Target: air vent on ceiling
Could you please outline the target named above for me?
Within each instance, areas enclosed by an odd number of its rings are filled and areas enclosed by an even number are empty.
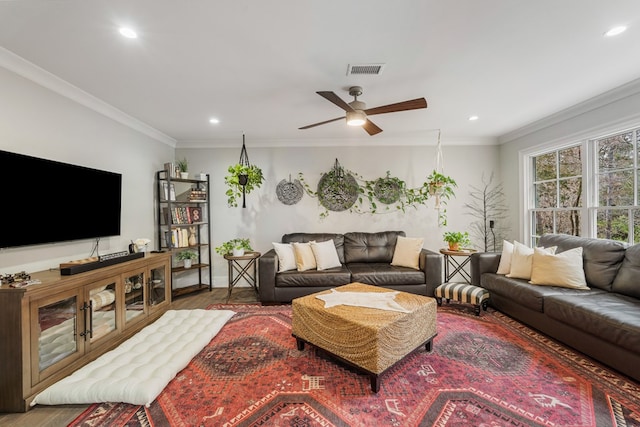
[[[347,72],[347,75],[378,75],[382,73],[385,64],[349,64]]]

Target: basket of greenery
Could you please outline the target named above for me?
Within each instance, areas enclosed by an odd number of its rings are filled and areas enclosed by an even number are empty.
[[[464,247],[470,245],[470,240],[468,232],[449,231],[443,234],[443,240],[448,243],[449,250],[454,251],[460,251]]]
[[[225,256],[223,255],[243,256],[245,252],[250,251],[254,251],[250,243],[250,239],[246,238],[234,238],[234,239],[227,241],[223,243],[219,246],[214,249],[220,255]]]

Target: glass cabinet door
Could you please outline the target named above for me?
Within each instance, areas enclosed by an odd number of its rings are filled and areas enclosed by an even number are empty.
[[[124,274],[124,288],[125,310],[124,317],[125,325],[144,318],[146,309],[144,302],[145,300],[145,279],[146,275],[144,270],[137,270],[135,271]]]
[[[32,354],[31,361],[32,383],[34,384],[56,371],[57,367],[75,360],[84,353],[84,345],[78,332],[82,324],[81,303],[79,294],[75,291],[40,299],[31,303],[32,318],[38,320],[31,324],[31,342]]]
[[[121,327],[117,318],[117,302],[118,297],[117,288],[118,277],[93,283],[85,288],[86,289],[84,310],[86,310],[85,315],[86,322],[85,329],[80,335],[92,346],[103,338]]]
[[[161,265],[150,269],[149,298],[149,306],[155,306],[160,305],[166,301],[167,301],[167,285],[166,281],[167,277],[166,265]]]

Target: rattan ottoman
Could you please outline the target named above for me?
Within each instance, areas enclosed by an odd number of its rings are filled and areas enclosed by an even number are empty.
[[[298,350],[303,350],[306,342],[369,375],[371,379],[371,387],[374,392],[378,392],[380,387],[380,377],[384,372],[410,353],[424,345],[427,351],[431,351],[432,341],[436,334],[436,301],[432,298],[359,283],[352,283],[334,289],[338,292],[350,292],[368,293],[397,292],[394,301],[409,312],[393,311],[375,308],[346,305],[336,305],[325,309],[325,301],[316,297],[331,293],[331,290],[320,292],[294,299],[292,303],[292,334],[296,339]]]

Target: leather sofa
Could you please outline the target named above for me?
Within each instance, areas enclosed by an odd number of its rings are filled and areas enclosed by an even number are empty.
[[[556,254],[579,246],[583,248],[583,267],[588,290],[580,290],[554,286],[531,285],[527,280],[510,278],[496,273],[501,253],[473,253],[470,260],[472,283],[488,290],[491,294],[490,303],[494,308],[603,363],[640,382],[640,244],[631,246],[612,240],[579,237],[561,234],[546,234],[539,239],[538,246],[546,247],[557,246]]]
[[[305,242],[333,240],[341,266],[324,270],[309,270],[300,272],[296,270],[278,272],[278,256],[273,248],[258,258],[259,276],[259,293],[261,304],[289,303],[296,298],[354,282],[358,282],[433,297],[435,288],[442,283],[442,255],[423,248],[419,256],[419,270],[411,268],[391,265],[398,236],[407,237],[403,231],[384,231],[375,233],[359,232],[349,232],[344,234],[326,233],[294,233],[282,235],[281,243]]]

